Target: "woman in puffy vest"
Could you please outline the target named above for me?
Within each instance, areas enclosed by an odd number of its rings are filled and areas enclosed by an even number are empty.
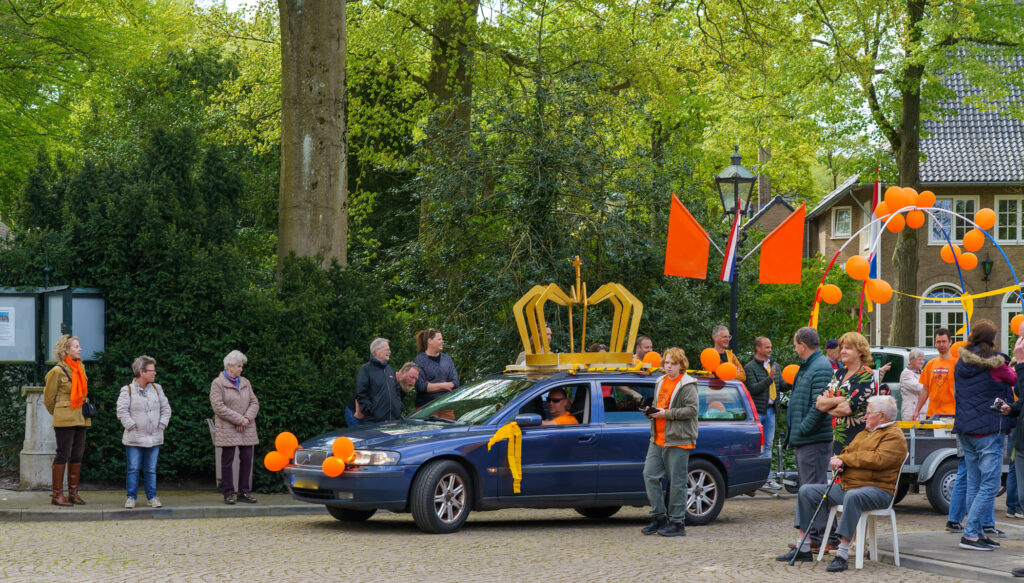
[[[126,497],[125,508],[134,509],[137,495],[140,468],[144,477],[144,490],[150,506],[158,509],[162,505],[156,494],[156,467],[160,447],[165,439],[163,433],[168,424],[171,414],[171,408],[162,387],[155,382],[156,372],[156,360],[144,354],[133,361],[132,368],[135,378],[130,384],[122,387],[117,402],[117,415],[124,428],[122,442],[126,448],[127,469],[126,474]]]

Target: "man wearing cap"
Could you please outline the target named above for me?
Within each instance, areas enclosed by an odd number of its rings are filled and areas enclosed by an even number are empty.
[[[834,371],[840,369],[839,356],[839,346],[838,339],[833,338],[828,340],[826,343],[826,355]]]

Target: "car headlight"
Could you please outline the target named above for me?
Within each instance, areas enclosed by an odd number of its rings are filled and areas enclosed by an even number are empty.
[[[370,466],[371,465],[394,465],[398,463],[401,457],[399,453],[392,451],[370,450],[361,450],[357,449],[354,453],[354,458],[350,463],[354,465]]]

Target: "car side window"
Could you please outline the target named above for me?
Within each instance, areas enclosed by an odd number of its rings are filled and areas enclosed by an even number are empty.
[[[641,405],[653,399],[654,383],[622,383],[614,382],[601,384],[602,397],[606,423],[628,423],[647,422],[650,420],[640,412]]]
[[[744,404],[745,395],[741,395],[737,387],[729,385],[724,385],[720,387],[708,386],[699,386],[699,410],[698,419],[702,421],[732,421],[745,420],[747,416],[747,410]]]
[[[546,388],[525,404],[518,412],[519,414],[538,413],[545,422],[560,419],[559,425],[576,424],[586,424],[590,422],[589,400],[590,390],[589,383],[580,384],[560,385]]]

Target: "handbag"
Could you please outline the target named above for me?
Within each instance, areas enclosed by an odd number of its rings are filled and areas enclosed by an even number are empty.
[[[98,413],[98,409],[95,405],[87,401],[82,404],[81,411],[84,418],[91,419],[95,417]],[[62,366],[61,368],[67,377],[69,382],[72,381],[70,373]]]

